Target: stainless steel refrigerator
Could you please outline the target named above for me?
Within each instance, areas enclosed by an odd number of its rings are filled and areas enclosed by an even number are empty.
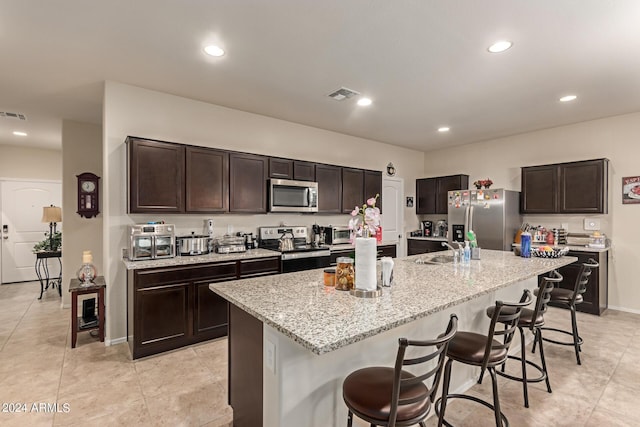
[[[457,190],[448,192],[448,240],[450,244],[454,241],[464,242],[468,230],[473,230],[476,235],[479,248],[511,251],[515,235],[522,222],[519,210],[519,192],[502,189],[474,189],[472,190]]]

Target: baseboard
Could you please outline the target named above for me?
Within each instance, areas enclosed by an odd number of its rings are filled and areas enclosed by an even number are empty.
[[[640,314],[640,310],[633,309],[622,307],[613,306],[609,305],[608,308],[609,309],[624,312],[636,314]]]
[[[128,341],[126,335],[125,337],[121,337],[113,339],[105,339],[105,346],[110,346],[117,345]]]

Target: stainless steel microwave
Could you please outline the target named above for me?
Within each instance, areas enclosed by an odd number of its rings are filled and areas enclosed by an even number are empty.
[[[318,212],[318,184],[314,182],[301,181],[277,179],[270,179],[269,184],[269,212]]]
[[[330,226],[325,228],[326,233],[325,238],[326,243],[331,245],[351,243],[351,230],[347,227],[334,227]]]

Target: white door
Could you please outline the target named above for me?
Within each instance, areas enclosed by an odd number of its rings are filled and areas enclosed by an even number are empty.
[[[384,177],[382,189],[382,205],[383,209],[382,218],[383,241],[397,244],[397,257],[405,256],[403,232],[404,228],[404,206],[403,202],[404,196],[404,184],[402,178]]]
[[[8,283],[37,280],[35,269],[35,263],[36,257],[32,251],[35,244],[45,238],[49,230],[49,223],[41,223],[43,207],[52,205],[61,206],[62,198],[62,186],[60,182],[12,181],[0,181],[0,201],[2,238],[0,275],[2,283]],[[50,259],[48,264],[50,277],[57,277],[60,270],[58,260]],[[61,224],[58,224],[58,231],[61,231]]]

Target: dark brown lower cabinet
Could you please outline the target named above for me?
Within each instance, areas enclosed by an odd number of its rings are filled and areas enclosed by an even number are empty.
[[[580,271],[581,265],[592,258],[598,262],[600,266],[592,271],[585,293],[583,295],[583,302],[576,305],[576,310],[582,312],[598,315],[602,314],[608,307],[608,252],[594,252],[570,251],[567,256],[577,257],[578,261],[566,266],[562,267],[557,271],[563,276],[563,280],[559,286],[566,289],[574,289],[575,283]]]
[[[280,257],[273,257],[186,266],[130,270],[128,274],[127,307],[127,332],[129,345],[134,359],[174,349],[205,340],[226,336],[228,327],[228,302],[209,289],[210,283],[232,280],[251,275],[258,275],[276,274],[280,272]]]
[[[407,247],[407,256],[421,254],[446,250],[447,248],[442,246],[442,242],[440,241],[425,240],[413,239],[407,239],[408,244]]]

